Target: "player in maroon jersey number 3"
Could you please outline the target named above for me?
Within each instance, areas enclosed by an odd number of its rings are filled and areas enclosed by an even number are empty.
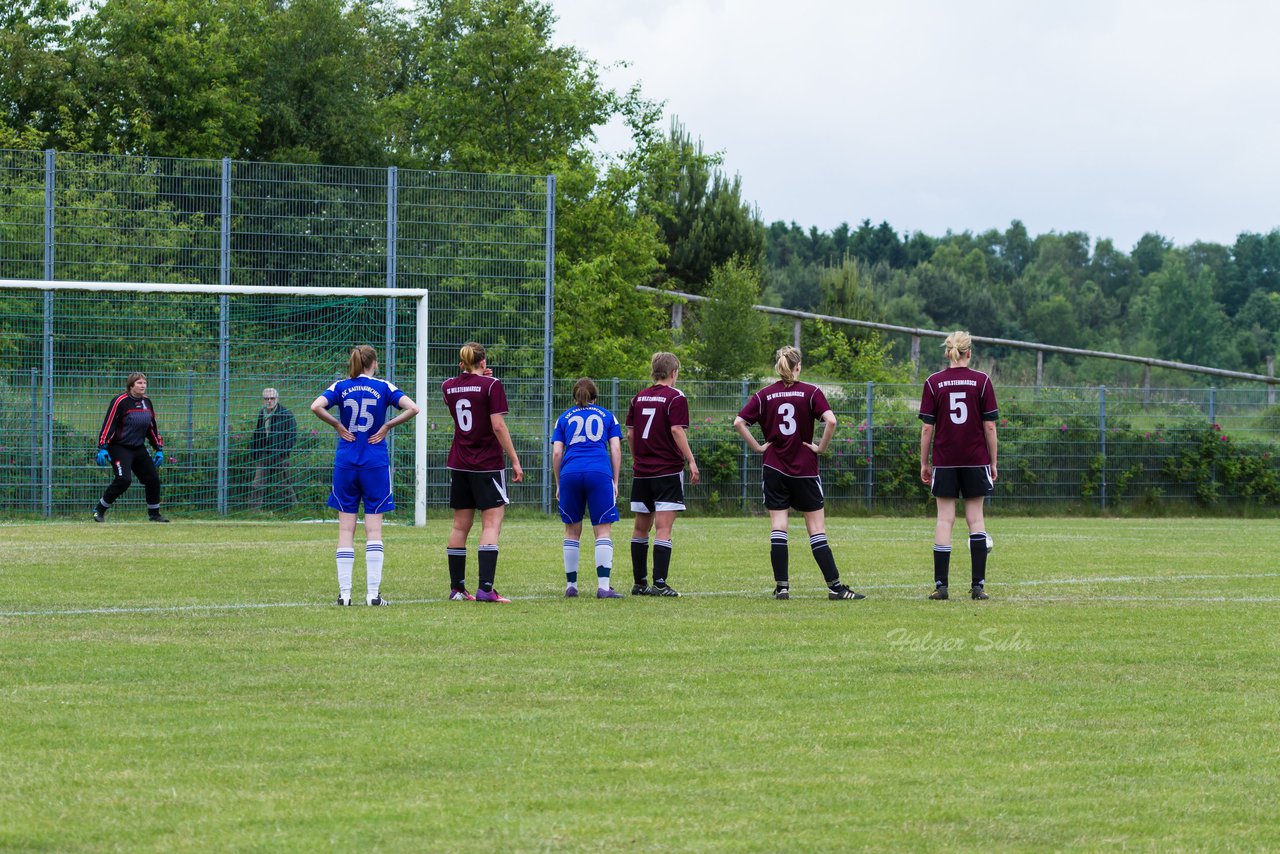
[[[684,510],[683,474],[686,460],[689,466],[691,485],[699,482],[699,470],[685,434],[690,422],[688,402],[683,393],[674,387],[681,366],[675,354],[660,352],[652,356],[651,371],[654,384],[638,393],[630,402],[625,423],[627,440],[633,461],[633,481],[630,508],[636,514],[631,547],[634,582],[632,595],[675,597],[679,595],[668,583],[672,547],[671,538],[676,514]],[[657,523],[653,546],[653,584],[649,586],[647,568],[650,532]]]
[[[453,523],[447,544],[447,557],[451,586],[450,601],[509,602],[494,587],[498,555],[498,542],[506,505],[509,501],[506,489],[504,452],[510,461],[514,482],[519,483],[523,477],[521,465],[505,421],[508,405],[503,386],[487,366],[486,351],[482,345],[470,341],[460,349],[460,374],[442,383],[443,398],[456,427],[447,462],[451,475],[450,505],[454,512]],[[465,587],[466,544],[477,509],[481,514],[481,531],[478,549],[478,588],[474,597]]]
[[[866,598],[842,583],[825,531],[824,493],[818,471],[818,456],[828,448],[837,427],[837,420],[822,391],[817,386],[797,380],[801,367],[800,353],[795,347],[787,346],[777,350],[775,367],[780,380],[752,395],[734,421],[734,427],[754,452],[763,453],[763,492],[770,519],[770,553],[775,582],[774,599],[789,600],[788,513],[793,508],[803,513],[813,556],[828,586],[828,598],[834,600],[858,600]],[[759,423],[766,441],[762,444],[751,433],[749,425]],[[813,439],[816,420],[821,420],[824,426],[822,438],[816,444]]]
[[[943,344],[950,367],[931,375],[924,383],[919,412],[922,421],[920,457],[922,482],[929,483],[938,508],[933,552],[935,588],[929,599],[948,600],[948,578],[953,528],[956,518],[956,498],[963,499],[969,534],[969,550],[971,558],[971,599],[988,600],[985,588],[987,558],[993,544],[985,530],[984,499],[992,493],[997,474],[997,432],[998,409],[994,389],[988,374],[968,368],[972,353],[972,338],[968,332],[957,331],[948,336]]]

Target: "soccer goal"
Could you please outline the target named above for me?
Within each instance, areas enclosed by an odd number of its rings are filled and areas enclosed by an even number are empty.
[[[379,350],[379,375],[398,385],[424,409],[411,424],[414,438],[389,436],[394,484],[402,520],[411,514],[415,525],[425,525],[427,492],[428,292],[424,289],[358,288],[73,282],[0,279],[0,461],[0,506],[7,515],[85,516],[110,479],[93,461],[106,410],[132,372],[145,372],[167,458],[161,472],[164,508],[197,516],[260,515],[288,518],[326,518],[335,436],[309,410],[310,403],[335,380],[345,376],[349,350],[364,343]],[[124,514],[141,513],[145,502],[137,484],[116,505]]]

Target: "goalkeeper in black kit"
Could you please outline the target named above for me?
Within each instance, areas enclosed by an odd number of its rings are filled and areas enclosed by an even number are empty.
[[[158,432],[154,406],[146,395],[147,379],[143,373],[132,373],[127,378],[126,391],[114,398],[108,408],[99,439],[96,461],[99,466],[112,466],[114,478],[95,507],[93,517],[96,522],[105,522],[105,515],[117,498],[129,488],[134,473],[144,485],[149,521],[164,523],[170,521],[160,513],[160,483],[158,468],[164,463],[163,442]],[[154,455],[147,455],[145,444],[149,440],[155,451]]]

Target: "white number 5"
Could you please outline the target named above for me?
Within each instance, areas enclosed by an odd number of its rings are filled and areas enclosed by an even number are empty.
[[[964,424],[969,414],[964,392],[952,392],[950,395],[950,417],[953,423],[958,424]]]

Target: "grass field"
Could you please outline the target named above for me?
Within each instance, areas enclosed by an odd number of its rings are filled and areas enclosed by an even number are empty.
[[[919,519],[832,519],[828,531],[845,579],[870,595],[865,602],[827,602],[799,522],[792,522],[792,601],[772,601],[765,520],[685,518],[676,527],[672,584],[687,594],[680,599],[564,600],[558,523],[516,518],[504,529],[498,588],[517,601],[505,606],[445,602],[444,519],[434,515],[427,529],[387,529],[386,609],[332,607],[335,525],[202,523],[0,524],[5,560],[0,598],[0,848],[20,850],[707,850],[756,851],[976,849],[1280,849],[1280,524],[1266,520],[992,519],[991,602],[929,602],[931,521]],[[628,527],[618,526],[617,587],[629,588]],[[952,581],[966,580],[969,560],[957,551]]]

